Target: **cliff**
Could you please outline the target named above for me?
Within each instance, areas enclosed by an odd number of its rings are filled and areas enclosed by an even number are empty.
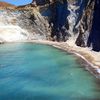
[[[81,0],[56,0],[33,0],[31,4],[26,5],[18,7],[12,7],[13,9],[10,8],[6,6],[6,10],[2,9],[1,11],[0,9],[0,40],[4,41],[31,40],[41,40],[39,39],[45,40],[62,41],[66,42],[71,43],[74,45],[76,44],[77,46],[86,47],[88,46],[92,48],[96,51],[100,51],[100,38],[98,33],[99,33],[99,20],[97,25],[96,23],[98,22],[96,21],[97,17],[94,16],[96,16],[97,14],[99,19],[99,17],[100,3],[98,0],[87,0],[89,1]],[[98,25],[98,31],[97,34],[95,28],[96,26],[96,29]],[[90,35],[93,34],[95,35]],[[95,6],[95,10],[94,8]],[[94,41],[93,39],[94,37]]]
[[[6,6],[6,9],[1,9],[0,12],[0,40],[4,42],[19,41],[25,40],[40,39],[47,39],[48,33],[49,35],[47,27],[49,26],[47,22],[41,15],[39,12],[38,7],[31,7],[31,5],[26,5],[24,6],[18,7],[14,7],[14,9],[10,8]]]
[[[13,9],[17,6],[13,5],[9,4],[9,3],[4,2],[0,2],[0,9],[10,8],[11,10],[11,8]]]

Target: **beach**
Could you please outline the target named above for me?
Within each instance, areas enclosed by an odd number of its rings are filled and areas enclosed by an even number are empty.
[[[74,54],[80,58],[83,59],[84,63],[87,63],[85,65],[85,69],[92,73],[96,78],[100,78],[100,58],[99,60],[100,56],[100,52],[96,52],[91,50],[92,49],[85,47],[87,48],[80,47],[75,45],[75,43],[73,46],[73,43],[65,42],[56,42],[44,40],[32,40],[27,42],[30,42],[42,44],[50,45],[57,48],[73,54]],[[25,40],[24,42],[26,42]]]
[[[99,60],[100,56],[100,52],[96,52],[92,50],[90,49],[92,48],[85,47],[81,47],[77,46],[72,42],[71,41],[65,42],[58,42],[47,40],[20,40],[22,41],[18,40],[20,41],[12,41],[6,42],[8,41],[4,42],[1,42],[1,44],[6,43],[14,43],[19,42],[17,43],[22,42],[26,43],[25,42],[37,43],[41,44],[50,45],[54,47],[65,51],[69,53],[71,53],[78,57],[80,61],[80,58],[84,64],[85,69],[87,70],[97,78],[100,79],[100,58]]]

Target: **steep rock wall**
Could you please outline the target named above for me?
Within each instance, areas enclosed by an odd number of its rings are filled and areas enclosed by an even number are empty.
[[[53,40],[62,41],[73,41],[71,42],[76,43],[76,45],[84,47],[87,46],[87,43],[91,28],[92,24],[93,15],[95,0],[87,0],[89,1],[81,0],[73,0],[75,1],[71,0],[49,0],[49,6],[44,6],[44,9],[42,10],[40,10],[42,15],[48,17],[50,26],[51,28],[51,38],[52,36]],[[45,4],[47,4],[46,1]],[[41,1],[42,3],[42,0]]]
[[[93,48],[93,50],[98,51],[100,51],[100,1],[99,0],[95,0],[95,5],[93,18],[93,22],[91,32],[89,36],[88,42],[88,46]]]

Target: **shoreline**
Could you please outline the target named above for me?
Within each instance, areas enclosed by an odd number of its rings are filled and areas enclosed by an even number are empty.
[[[87,70],[97,78],[100,79],[100,59],[99,61],[100,56],[100,52],[96,52],[91,50],[88,48],[84,48],[76,46],[70,43],[64,42],[56,42],[45,40],[28,40],[26,41],[18,41],[12,42],[14,41],[10,42],[5,42],[8,43],[22,43],[20,42],[24,43],[27,42],[25,43],[29,42],[32,43],[36,43],[48,45],[52,46],[61,50],[64,50],[66,52],[71,53],[75,55],[83,60],[84,64],[86,64],[85,67],[86,71]]]
[[[61,50],[65,50],[63,51],[71,53],[73,54],[79,58],[81,58],[86,65],[85,68],[87,70],[97,78],[100,79],[100,62],[99,57],[100,59],[100,53],[98,52],[92,51],[88,48],[84,48],[76,46],[71,45],[73,46],[68,45],[68,43],[66,42],[56,42],[41,40],[33,40],[28,42],[43,44],[44,44],[52,46]],[[96,61],[97,59],[99,63],[96,63]],[[99,56],[95,55],[98,54],[99,54]]]

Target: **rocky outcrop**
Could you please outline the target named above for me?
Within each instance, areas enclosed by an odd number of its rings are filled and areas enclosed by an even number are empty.
[[[49,25],[47,21],[43,18],[39,12],[39,11],[38,7],[31,7],[31,5],[26,5],[28,6],[15,7],[17,8],[11,9],[7,7],[6,9],[1,9],[0,12],[0,38],[5,41],[12,41],[25,40],[40,39],[48,39],[49,33],[50,35],[48,28],[47,28]]]

